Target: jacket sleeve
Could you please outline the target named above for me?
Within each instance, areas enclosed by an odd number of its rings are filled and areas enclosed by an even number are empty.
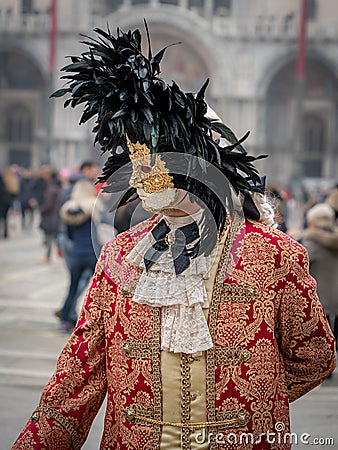
[[[104,287],[106,283],[104,275],[100,262],[98,262],[82,308],[78,323],[72,335],[59,356],[55,373],[43,391],[39,405],[30,418],[26,426],[12,447],[13,450],[77,450],[81,448],[87,436],[92,423],[104,399],[106,391],[105,345],[102,302],[104,301]]]
[[[318,244],[315,242],[311,240],[304,240],[303,242],[302,240],[302,245],[306,248],[308,255],[310,266],[310,270],[311,268],[311,263],[313,263],[317,260],[318,256]]]
[[[276,331],[283,359],[290,402],[294,401],[321,383],[334,369],[336,365],[335,340],[333,336],[323,309],[316,292],[316,283],[309,273],[309,264],[307,251],[299,243],[294,243],[288,259],[289,269],[284,288],[280,300]]]

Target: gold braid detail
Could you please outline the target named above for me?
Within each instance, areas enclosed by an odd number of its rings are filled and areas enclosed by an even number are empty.
[[[224,229],[227,233],[222,251],[215,278],[213,292],[211,302],[209,308],[209,328],[212,339],[215,340],[217,324],[217,318],[219,305],[221,301],[224,285],[223,281],[228,261],[230,257],[230,252],[233,241],[233,224],[227,215],[227,217]],[[215,377],[216,355],[215,346],[206,351],[206,376],[207,398],[207,416],[211,422],[208,423],[216,423],[216,384]],[[210,450],[217,450],[218,446],[214,437],[217,433],[217,428],[210,425],[211,429]]]
[[[155,420],[159,422],[162,417],[162,393],[161,376],[160,353],[161,326],[160,317],[160,312],[159,308],[152,308],[153,314],[153,326],[152,353],[153,386],[154,412]],[[152,448],[155,449],[160,447],[161,431],[160,425],[155,427],[152,437]]]
[[[48,417],[57,421],[69,434],[71,438],[73,450],[81,450],[81,446],[76,429],[74,427],[63,415],[54,409],[45,405],[41,405],[32,413],[32,422],[35,423],[39,421],[39,412],[45,413]]]
[[[171,426],[181,428],[187,428],[193,430],[198,428],[209,427],[216,427],[228,425],[234,425],[238,423],[239,419],[237,416],[231,419],[227,419],[219,421],[211,422],[200,422],[186,423],[176,422],[160,421],[143,416],[136,414],[133,416],[133,420],[137,420],[148,423],[154,425],[166,426]]]
[[[182,425],[182,434],[181,438],[182,446],[182,450],[191,450],[190,435],[191,431],[190,422],[190,408],[191,394],[190,396],[191,379],[190,364],[194,359],[189,355],[181,352],[181,417],[183,424],[173,425],[171,426],[178,426]]]

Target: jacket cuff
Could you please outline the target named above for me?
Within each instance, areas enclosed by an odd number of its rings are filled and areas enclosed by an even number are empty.
[[[77,431],[76,430],[69,420],[68,420],[60,413],[56,410],[48,406],[44,405],[40,405],[33,413],[31,417],[31,422],[35,423],[39,422],[40,416],[41,413],[45,414],[48,418],[53,419],[59,423],[68,433],[71,437],[73,450],[81,450],[81,446]]]

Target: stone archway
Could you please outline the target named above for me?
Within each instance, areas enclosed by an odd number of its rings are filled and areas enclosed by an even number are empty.
[[[289,178],[293,176],[316,177],[332,176],[329,172],[329,163],[334,157],[336,135],[335,131],[336,123],[336,112],[338,104],[338,81],[333,70],[326,64],[318,58],[309,56],[307,60],[305,90],[303,102],[302,126],[297,130],[294,123],[298,123],[296,97],[296,83],[295,79],[296,69],[296,63],[295,59],[288,62],[277,72],[271,80],[266,93],[266,145],[273,161],[274,169],[283,167]],[[296,153],[295,138],[297,132],[302,133],[301,137],[302,147]]]
[[[41,140],[39,135],[44,128],[44,115],[42,97],[45,92],[45,81],[39,68],[33,60],[25,53],[19,50],[0,49],[0,122],[1,148],[0,163],[3,167],[14,163],[24,167],[33,166],[38,167],[41,162]]]
[[[327,131],[325,122],[319,114],[312,113],[308,113],[304,115],[303,123],[304,143],[304,148],[303,171],[304,175],[310,177],[321,177],[323,173],[323,161],[325,157],[325,153],[327,150]]]

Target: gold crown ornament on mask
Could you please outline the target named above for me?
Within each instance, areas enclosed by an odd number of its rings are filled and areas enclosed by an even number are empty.
[[[151,153],[149,147],[145,144],[141,144],[138,140],[136,143],[132,143],[127,134],[126,136],[127,145],[129,152],[129,156],[133,166],[133,171],[129,183],[131,186],[136,187],[141,184],[145,192],[149,194],[159,192],[169,188],[174,189],[173,179],[160,155],[156,155],[154,163],[151,165]]]

